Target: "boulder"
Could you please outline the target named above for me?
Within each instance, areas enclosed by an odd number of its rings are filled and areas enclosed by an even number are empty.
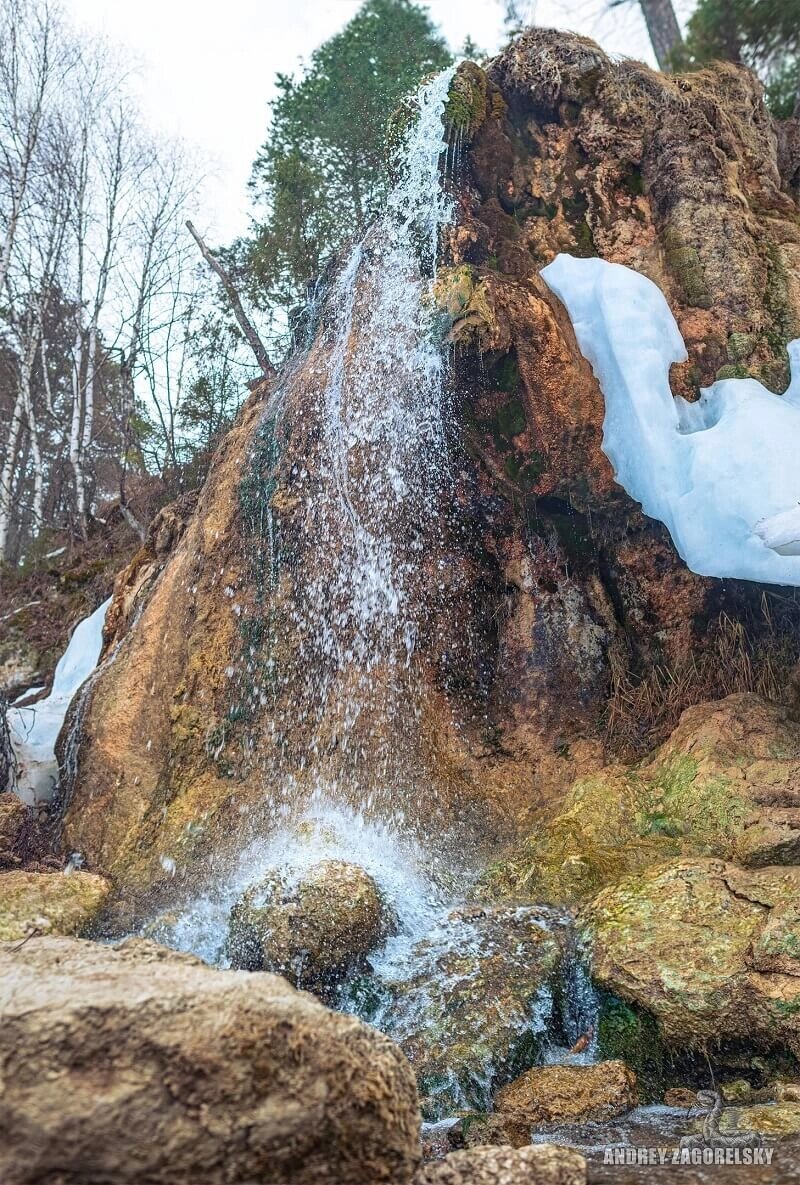
[[[800,863],[800,725],[791,719],[785,708],[750,694],[734,694],[718,702],[697,704],[685,711],[671,736],[645,762],[630,766],[614,764],[575,782],[555,814],[544,817],[512,857],[493,872],[493,880],[503,888],[520,889],[548,901],[571,904],[586,901],[605,886],[679,856],[715,856],[749,866]]]
[[[603,1122],[623,1114],[637,1105],[638,1099],[635,1074],[621,1061],[607,1061],[586,1065],[550,1065],[534,1067],[499,1091],[495,1100],[495,1111],[501,1116],[510,1142],[517,1146],[529,1143],[532,1130],[547,1124]]]
[[[230,1185],[268,1181],[289,1185],[409,1183],[419,1158],[419,1121],[413,1075],[401,1053],[389,1040],[352,1017],[334,1013],[278,976],[219,970],[140,938],[112,947],[75,939],[48,938],[0,948],[0,1067],[4,1088],[0,1097],[0,1177],[6,1185],[50,1185],[57,1179],[155,1185]]]
[[[31,934],[78,935],[85,931],[99,914],[111,890],[111,882],[100,876],[84,872],[36,872],[12,870],[0,873],[0,941],[7,942],[20,940]]]
[[[313,867],[292,885],[278,870],[268,874],[244,894],[231,913],[228,947],[232,967],[250,970],[269,970],[286,976],[295,986],[318,992],[324,991],[337,983],[362,962],[387,934],[389,925],[381,895],[373,879],[361,867],[336,860],[326,860]]]
[[[417,1174],[413,1185],[535,1185],[584,1185],[587,1179],[586,1160],[572,1149],[540,1144],[518,1149],[508,1147],[480,1146],[451,1153],[444,1160],[424,1166]]]
[[[703,859],[670,862],[603,890],[581,914],[581,924],[590,943],[592,975],[599,985],[654,1017],[661,1038],[674,1047],[700,1049],[729,1040],[742,1039],[762,1049],[786,1046],[796,1057],[800,1051],[800,972],[796,904],[800,888],[800,867],[779,867],[745,870],[719,860]]]
[[[560,944],[540,923],[543,915],[533,908],[511,907],[455,912],[437,934],[417,944],[411,958],[418,969],[409,980],[392,985],[394,1003],[390,1013],[390,1033],[400,1043],[416,1072],[425,1116],[432,1119],[466,1108],[487,1109],[495,1086],[533,1063],[552,1010],[552,988],[560,960]]]

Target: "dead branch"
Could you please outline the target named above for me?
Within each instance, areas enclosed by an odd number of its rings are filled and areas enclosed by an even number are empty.
[[[191,221],[187,219],[186,226],[196,242],[205,260],[221,281],[237,321],[253,352],[264,375],[273,376],[275,371],[261,340],[245,312],[237,291],[229,274],[217,256],[212,253]]]

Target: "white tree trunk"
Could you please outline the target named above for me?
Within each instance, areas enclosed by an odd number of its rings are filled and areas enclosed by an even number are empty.
[[[82,381],[83,345],[80,324],[77,329],[73,353],[73,398],[69,453],[75,488],[75,509],[76,517],[82,536],[86,535],[85,477],[83,464],[82,443],[82,420],[84,392]]]
[[[21,386],[17,394],[9,428],[6,447],[6,455],[2,473],[0,473],[0,563],[6,559],[11,518],[12,494],[24,413],[24,399]]]

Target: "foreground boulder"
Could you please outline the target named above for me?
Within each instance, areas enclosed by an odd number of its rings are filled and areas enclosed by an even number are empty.
[[[111,883],[103,877],[88,873],[8,871],[0,874],[0,943],[23,939],[32,934],[78,935],[87,929],[99,914],[111,890]]]
[[[800,1055],[800,928],[797,905],[800,894],[800,867],[779,867],[745,870],[719,860],[677,860],[603,890],[581,916],[590,941],[593,978],[604,988],[655,1017],[661,1037],[675,1047],[699,1049],[739,1038],[763,1049],[786,1047],[796,1056]]]
[[[535,1067],[501,1089],[496,1097],[495,1106],[510,1143],[521,1146],[530,1142],[531,1131],[543,1125],[587,1121],[603,1122],[621,1115],[635,1107],[638,1102],[635,1074],[619,1060],[586,1065],[552,1065]]]
[[[413,1076],[400,1051],[388,1040],[354,1018],[332,1013],[279,977],[215,970],[189,955],[174,953],[145,940],[128,940],[115,948],[62,937],[31,940],[20,949],[0,946],[0,1079],[0,1179],[7,1185],[34,1185],[61,1181],[212,1185],[265,1181],[294,1185],[386,1183],[407,1185],[418,1161],[419,1125]]]
[[[279,872],[269,874],[246,892],[232,910],[228,945],[232,966],[248,970],[270,970],[286,976],[298,987],[322,993],[333,986],[362,962],[386,935],[388,924],[380,893],[373,879],[361,867],[336,860],[325,860],[315,866],[294,885],[289,885]]]
[[[570,1149],[547,1145],[531,1145],[525,1148],[515,1149],[508,1147],[480,1146],[451,1153],[442,1161],[424,1166],[415,1179],[414,1185],[535,1185],[584,1185],[587,1179],[586,1162],[581,1155]]]

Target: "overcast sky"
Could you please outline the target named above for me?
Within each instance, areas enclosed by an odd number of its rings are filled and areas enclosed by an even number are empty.
[[[198,218],[208,229],[213,241],[226,241],[248,227],[247,181],[252,161],[264,137],[275,73],[294,71],[315,47],[343,26],[357,12],[360,0],[77,0],[65,0],[78,27],[102,34],[131,51],[139,66],[137,85],[146,116],[157,130],[186,139],[209,164],[214,175],[204,191]],[[598,39],[607,51],[653,60],[638,5],[633,1],[608,13],[603,0],[534,0],[526,6],[535,23],[575,29]],[[427,8],[452,47],[459,48],[468,34],[483,49],[495,51],[502,37],[502,0],[427,0]]]

